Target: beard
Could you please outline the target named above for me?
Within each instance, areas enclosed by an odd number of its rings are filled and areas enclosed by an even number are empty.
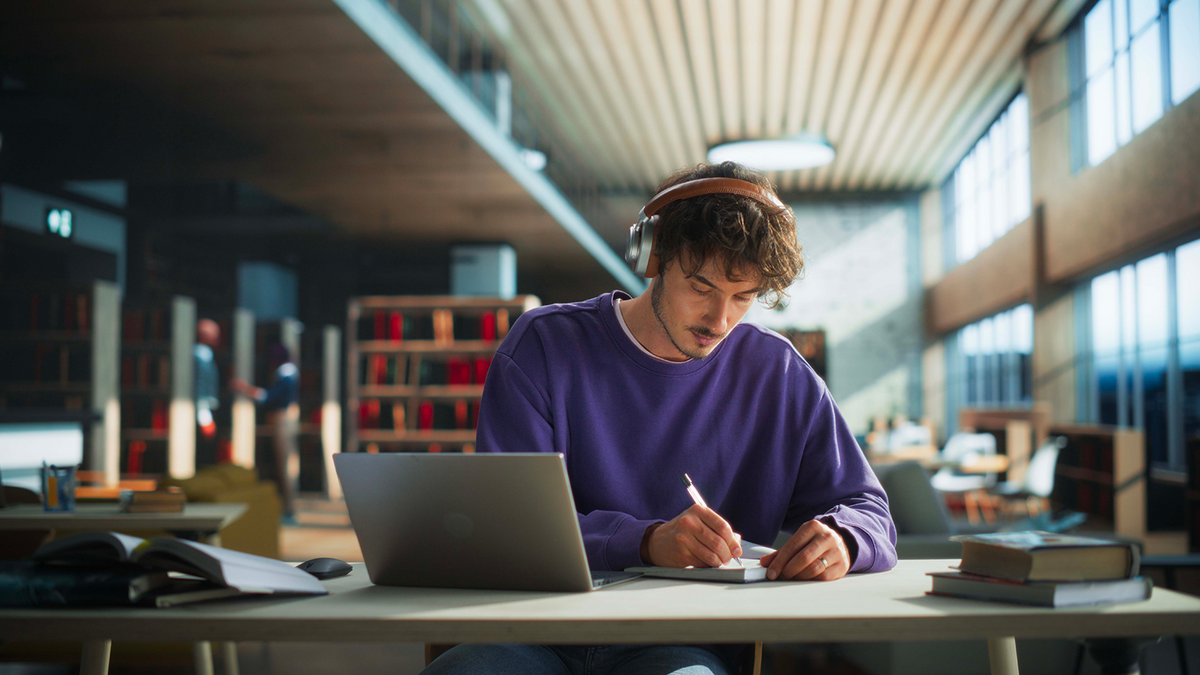
[[[652,285],[651,292],[651,304],[653,313],[672,345],[681,353],[691,359],[703,359],[710,355],[728,333],[719,336],[704,327],[685,327],[684,330],[706,337],[718,338],[717,342],[712,345],[707,352],[697,351],[686,349],[675,338],[665,319],[662,304],[665,290],[660,276]]]

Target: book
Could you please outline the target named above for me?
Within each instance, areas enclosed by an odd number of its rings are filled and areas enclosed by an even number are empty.
[[[1126,579],[1099,581],[1067,582],[1025,582],[954,572],[936,572],[928,574],[933,578],[933,585],[928,594],[972,599],[989,600],[1049,607],[1076,607],[1138,602],[1150,599],[1153,583],[1147,578],[1138,576]]]
[[[179,487],[169,487],[164,489],[149,491],[122,490],[119,497],[119,503],[122,512],[131,513],[173,512],[183,512],[187,497]]]
[[[767,568],[761,565],[760,559],[776,549],[743,541],[743,556],[738,560],[732,560],[719,567],[691,567],[681,568],[650,566],[638,566],[627,568],[625,572],[636,572],[648,577],[653,577],[700,581],[711,581],[731,583],[749,583],[766,580]]]
[[[132,565],[150,571],[181,573],[204,581],[217,587],[234,589],[243,594],[326,594],[323,585],[313,576],[281,561],[172,537],[158,537],[148,540],[113,532],[95,531],[78,533],[50,541],[38,549],[32,560],[44,563],[99,567],[106,565]]]
[[[954,536],[952,540],[962,542],[963,554],[959,569],[963,572],[1020,581],[1080,581],[1133,578],[1138,575],[1140,561],[1137,548],[1131,544],[1080,536],[1033,531]]]
[[[169,573],[161,571],[127,567],[113,568],[95,568],[54,565],[33,561],[0,561],[0,607],[17,608],[65,606],[77,607],[122,606],[136,604],[149,594],[168,585],[170,581]]]

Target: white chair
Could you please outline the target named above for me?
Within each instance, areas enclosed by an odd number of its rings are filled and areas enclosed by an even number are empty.
[[[910,422],[902,425],[893,430],[888,436],[888,450],[893,451],[903,447],[916,446],[929,446],[933,444],[932,434],[929,427],[916,424]]]
[[[1024,501],[1026,511],[1031,517],[1048,508],[1048,499],[1053,491],[1056,465],[1060,451],[1067,446],[1067,438],[1060,436],[1055,436],[1046,439],[1035,451],[1027,468],[1024,481],[1006,481],[994,487],[992,493],[1007,498],[1010,504],[1019,501]]]
[[[996,473],[969,473],[962,470],[969,467],[977,458],[996,454],[996,438],[990,434],[959,433],[950,438],[941,454],[940,461],[954,463],[940,469],[930,480],[932,487],[944,494],[962,494],[965,504],[969,521],[973,524],[977,524],[981,510],[984,520],[989,524],[995,523],[995,516],[986,492],[996,484],[997,477]]]

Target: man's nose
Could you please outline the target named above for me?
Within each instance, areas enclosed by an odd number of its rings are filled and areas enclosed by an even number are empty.
[[[714,298],[709,304],[706,318],[706,327],[716,335],[723,335],[727,329],[730,310],[729,300],[721,298]]]

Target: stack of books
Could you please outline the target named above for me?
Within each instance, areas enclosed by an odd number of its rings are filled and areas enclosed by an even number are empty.
[[[929,594],[1054,607],[1072,607],[1137,602],[1149,599],[1152,587],[1151,580],[1138,575],[1140,562],[1138,550],[1134,545],[1087,537],[1041,532],[1013,532],[953,537],[963,543],[963,556],[957,572],[930,573],[934,583]]]
[[[183,512],[186,499],[185,495],[179,487],[168,487],[163,489],[148,491],[123,490],[120,494],[121,511],[128,513],[160,513]]]

